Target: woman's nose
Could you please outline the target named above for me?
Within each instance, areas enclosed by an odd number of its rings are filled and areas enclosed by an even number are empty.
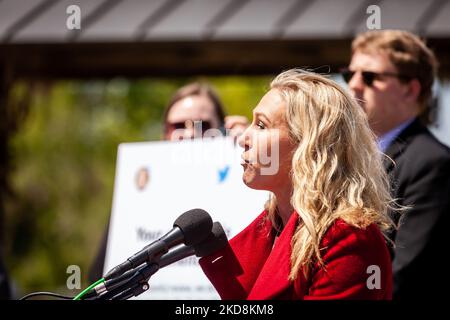
[[[240,147],[244,148],[249,146],[249,133],[250,127],[248,127],[238,138],[238,143]]]
[[[190,139],[194,138],[195,130],[194,123],[192,120],[188,120],[186,121],[185,122],[185,128],[183,133],[183,137],[186,139]]]

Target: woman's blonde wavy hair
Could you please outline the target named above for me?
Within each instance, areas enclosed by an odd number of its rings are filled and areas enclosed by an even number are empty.
[[[298,214],[300,222],[292,239],[291,270],[289,278],[294,281],[301,269],[308,278],[312,265],[318,261],[324,267],[321,255],[320,242],[328,228],[339,218],[349,224],[358,228],[365,228],[371,224],[377,224],[381,230],[387,230],[394,225],[389,217],[388,210],[393,202],[389,192],[389,181],[382,164],[382,154],[378,149],[374,135],[369,127],[364,111],[348,93],[332,80],[318,74],[298,69],[291,69],[280,74],[271,82],[271,88],[279,91],[287,106],[286,116],[291,138],[297,147],[293,154],[291,177],[293,185],[293,193],[291,197],[291,204]],[[272,194],[265,207],[274,227],[277,228],[276,199]]]

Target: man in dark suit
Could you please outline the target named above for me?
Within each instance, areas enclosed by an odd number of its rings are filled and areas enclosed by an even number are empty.
[[[352,57],[349,67],[342,73],[351,91],[360,102],[367,114],[370,125],[377,136],[380,148],[387,156],[385,165],[391,179],[393,196],[400,205],[411,207],[400,213],[392,213],[393,219],[398,225],[398,229],[387,235],[395,244],[392,249],[394,285],[393,299],[405,299],[434,298],[439,296],[438,292],[448,288],[448,276],[438,270],[446,271],[442,256],[448,251],[447,244],[448,217],[450,213],[450,150],[438,141],[427,128],[429,121],[429,101],[432,94],[432,85],[436,74],[437,64],[434,54],[418,37],[408,32],[392,30],[366,32],[357,36],[352,44]]]

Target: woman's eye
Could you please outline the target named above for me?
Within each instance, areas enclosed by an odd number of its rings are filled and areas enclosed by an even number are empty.
[[[265,129],[265,126],[263,122],[262,121],[258,121],[257,124],[257,126],[261,129]]]

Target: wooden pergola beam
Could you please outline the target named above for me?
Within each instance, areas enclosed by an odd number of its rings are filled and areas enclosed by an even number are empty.
[[[321,68],[319,72],[327,72],[329,66],[331,72],[337,71],[339,67],[346,65],[349,61],[351,39],[335,40],[269,41],[228,41],[194,42],[158,42],[126,43],[75,43],[53,44],[0,44],[0,64],[5,65],[13,65],[16,77],[47,79],[70,78],[106,78],[118,76],[131,77],[163,76],[216,75],[254,75],[275,74],[287,68],[298,67]],[[432,39],[427,42],[436,52],[441,64],[440,77],[450,77],[450,64],[447,58],[450,53],[450,39]]]

